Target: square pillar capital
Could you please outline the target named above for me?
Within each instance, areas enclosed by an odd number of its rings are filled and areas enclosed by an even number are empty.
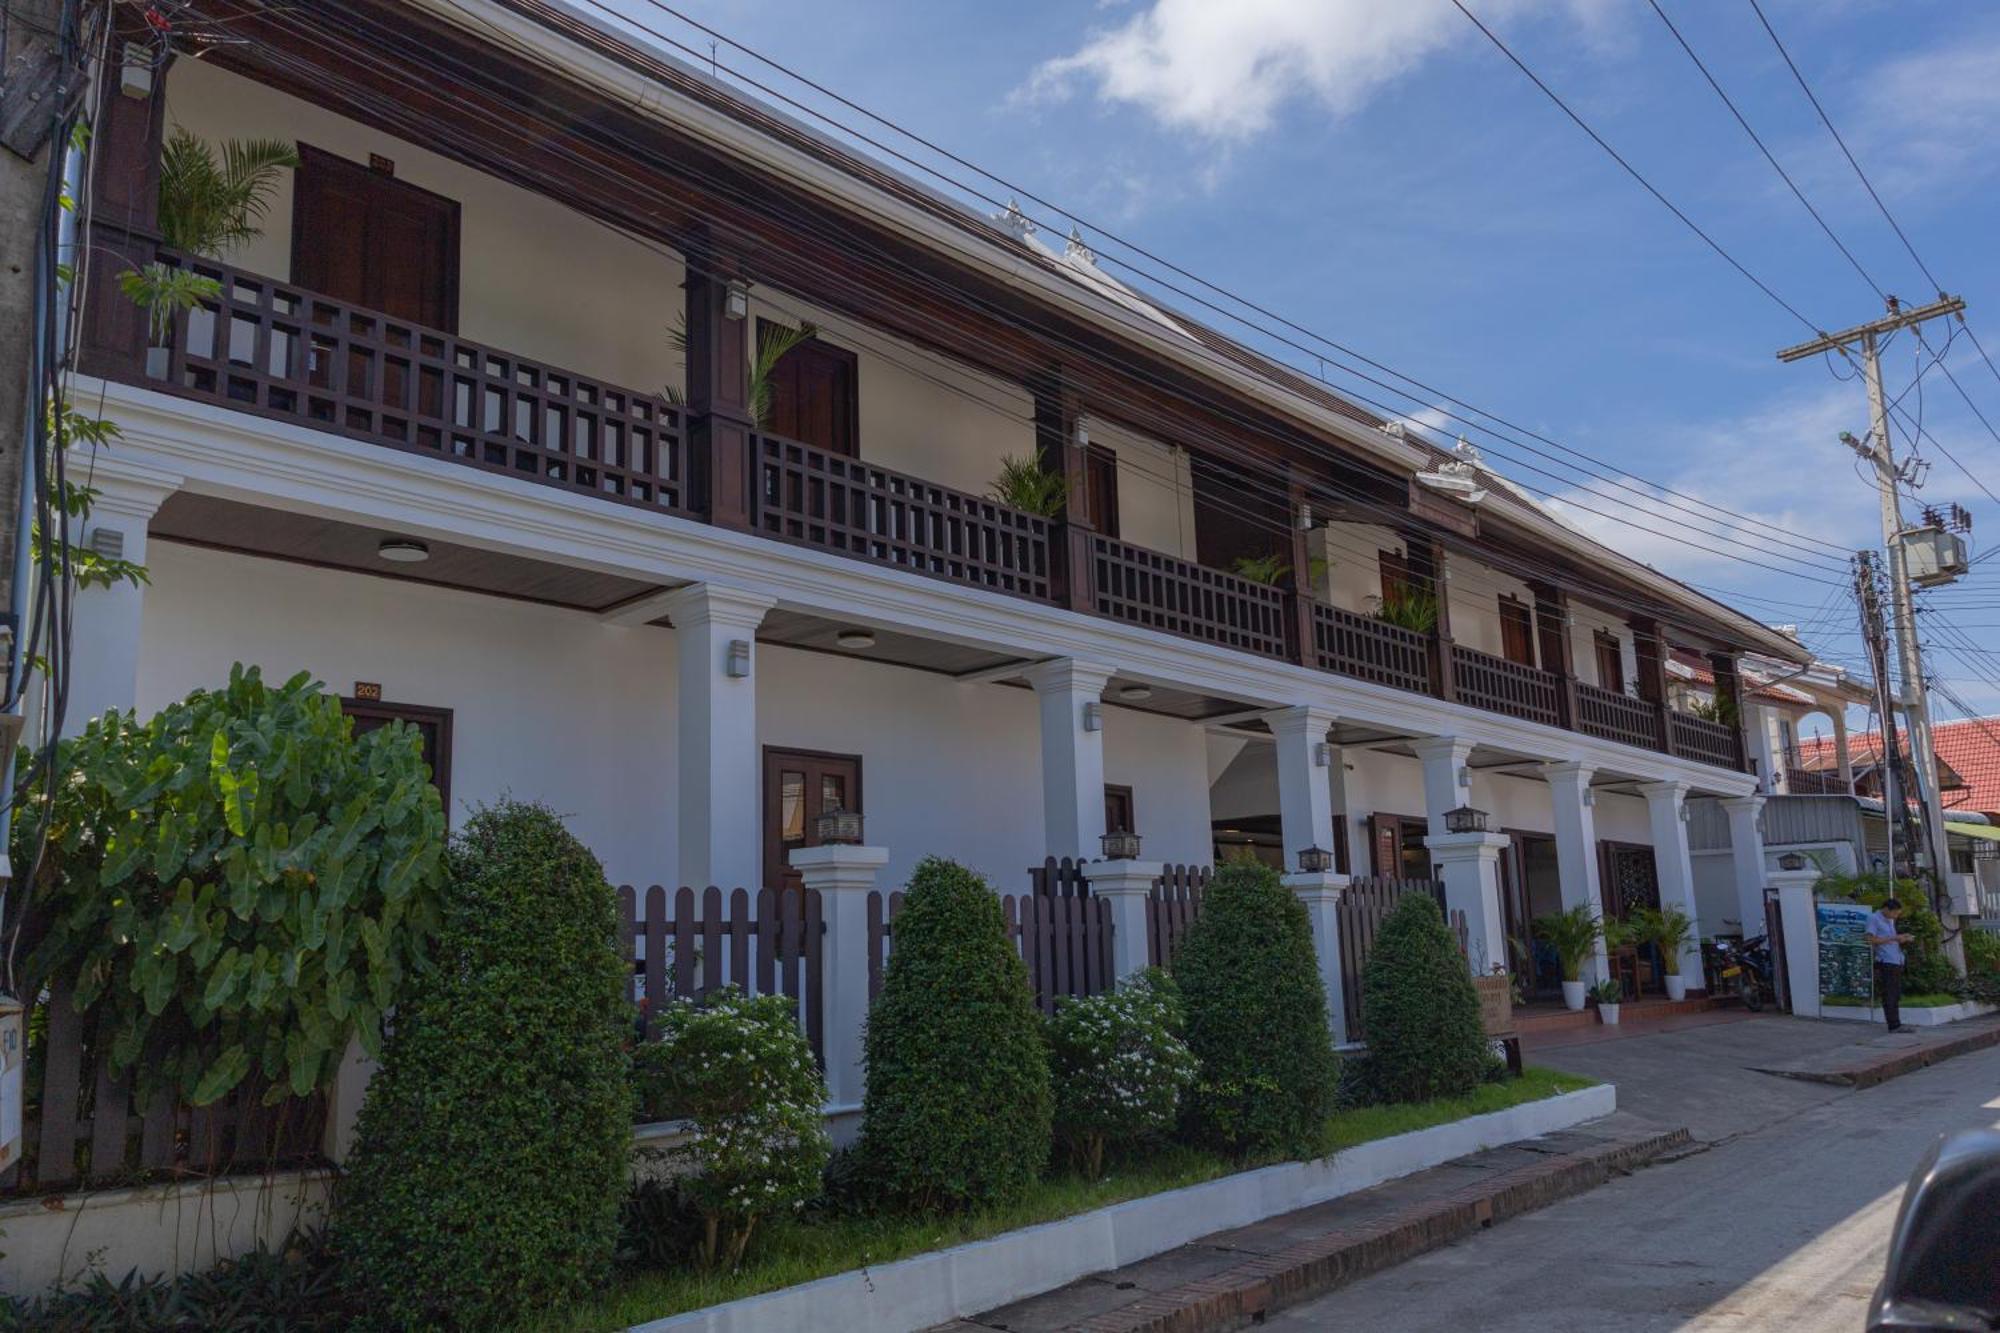
[[[1665,805],[1677,808],[1682,805],[1691,789],[1691,784],[1680,781],[1661,781],[1639,785],[1637,791],[1652,805]]]
[[[878,873],[889,857],[888,849],[874,846],[832,844],[794,849],[787,856],[788,863],[800,873],[805,887],[823,893],[864,893],[875,888]]]
[[[1339,718],[1333,710],[1314,705],[1298,705],[1273,710],[1264,714],[1263,718],[1275,737],[1302,737],[1310,742],[1324,741]]]
[[[1511,840],[1506,834],[1488,833],[1434,834],[1423,839],[1425,846],[1431,852],[1433,862],[1442,865],[1466,863],[1497,863],[1500,852],[1510,845]]]
[[[1768,798],[1760,794],[1721,798],[1719,803],[1733,822],[1740,819],[1754,819],[1760,814]]]
[[[1410,747],[1419,760],[1427,764],[1449,762],[1455,766],[1465,764],[1477,742],[1466,738],[1451,736],[1421,737],[1410,742]]]
[[[1594,766],[1578,761],[1545,762],[1541,767],[1544,778],[1552,788],[1565,793],[1580,796],[1583,791],[1589,788],[1596,772]]]
[[[1337,906],[1351,882],[1351,876],[1334,872],[1296,872],[1283,877],[1283,885],[1309,906],[1322,903]]]
[[[755,630],[776,603],[773,597],[713,583],[694,583],[675,590],[660,600],[675,629],[718,628],[747,632]]]
[[[1083,872],[1094,896],[1108,899],[1131,896],[1143,898],[1151,892],[1164,873],[1164,864],[1157,861],[1135,860],[1097,860],[1084,865]]]
[[[1097,698],[1116,672],[1116,667],[1070,658],[1058,658],[1042,661],[1020,673],[1037,693],[1059,693],[1082,694]]]

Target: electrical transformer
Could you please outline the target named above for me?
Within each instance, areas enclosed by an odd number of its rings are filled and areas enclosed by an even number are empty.
[[[1908,574],[1912,582],[1924,588],[1953,583],[1967,572],[1968,565],[1965,542],[1961,536],[1940,526],[1924,526],[1905,530],[1900,536]]]

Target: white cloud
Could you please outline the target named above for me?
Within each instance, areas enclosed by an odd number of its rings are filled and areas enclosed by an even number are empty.
[[[1989,176],[1995,168],[1990,146],[2000,127],[2000,31],[1961,35],[1946,45],[1892,59],[1861,82],[1861,133],[1866,155],[1861,159],[1882,189],[1892,197]],[[1839,125],[1838,107],[1829,108]]]
[[[1064,98],[1086,84],[1104,101],[1137,106],[1165,126],[1220,141],[1245,140],[1269,128],[1281,106],[1294,99],[1309,97],[1337,117],[1354,112],[1380,90],[1454,43],[1477,38],[1477,33],[1448,0],[1155,0],[1121,24],[1092,34],[1076,51],[1040,64],[1018,95],[1031,100]],[[1478,11],[1486,22],[1534,11],[1565,11],[1592,28],[1606,0],[1487,0]]]

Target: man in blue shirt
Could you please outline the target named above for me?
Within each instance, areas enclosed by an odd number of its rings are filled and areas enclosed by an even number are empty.
[[[1903,911],[1901,902],[1891,896],[1869,918],[1865,927],[1865,938],[1873,950],[1875,980],[1889,1031],[1894,1033],[1911,1031],[1900,1023],[1900,1001],[1905,958],[1902,945],[1913,940],[1912,934],[1897,931],[1897,921]]]

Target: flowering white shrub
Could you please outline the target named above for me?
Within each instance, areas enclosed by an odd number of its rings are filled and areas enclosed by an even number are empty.
[[[772,1213],[797,1208],[817,1193],[832,1146],[821,1115],[827,1092],[789,998],[780,995],[751,997],[730,986],[701,1001],[678,1001],[663,1013],[659,1040],[642,1045],[636,1058],[642,1100],[650,1115],[688,1121],[688,1134],[670,1153],[684,1173],[683,1195],[704,1219],[700,1256],[703,1267],[737,1266],[759,1221]]]
[[[1051,1071],[1055,1089],[1055,1128],[1079,1170],[1093,1180],[1101,1173],[1107,1147],[1123,1147],[1168,1133],[1176,1124],[1182,1096],[1197,1074],[1197,1059],[1179,1035],[1183,1019],[1178,996],[1165,975],[1149,969],[1129,978],[1115,990],[1087,998],[1062,1000],[1048,1023]]]

